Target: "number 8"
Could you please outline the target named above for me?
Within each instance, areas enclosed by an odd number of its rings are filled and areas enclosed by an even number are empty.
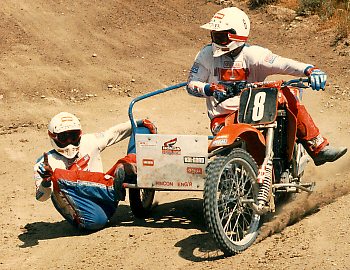
[[[258,121],[262,119],[264,115],[264,106],[266,98],[266,92],[260,92],[255,95],[254,104],[252,115],[252,120],[254,121]]]

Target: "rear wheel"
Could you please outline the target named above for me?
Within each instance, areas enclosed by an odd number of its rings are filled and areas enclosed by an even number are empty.
[[[137,218],[145,218],[149,216],[151,212],[153,202],[155,194],[155,190],[153,189],[140,189],[130,188],[129,191],[129,197],[130,205],[133,215]]]
[[[256,178],[258,170],[258,166],[252,157],[244,150],[240,148],[235,148],[226,156],[218,157],[210,163],[207,169],[207,177],[204,190],[204,212],[209,231],[213,236],[220,248],[227,257],[244,250],[253,244],[258,235],[260,219],[259,215],[255,214],[248,201],[256,202],[258,191],[258,187],[256,183]]]

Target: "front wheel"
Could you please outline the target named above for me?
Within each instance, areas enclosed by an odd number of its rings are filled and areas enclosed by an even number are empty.
[[[256,183],[256,178],[258,170],[258,166],[250,154],[243,149],[239,148],[235,148],[226,156],[221,156],[214,159],[207,168],[207,176],[204,189],[204,213],[209,231],[212,235],[220,248],[226,256],[230,256],[240,252],[251,246],[258,236],[260,216],[253,211],[249,202],[256,202],[258,191],[258,187]]]
[[[153,189],[140,189],[130,188],[129,191],[129,197],[130,205],[133,215],[137,218],[145,218],[150,215],[153,202],[155,194],[155,190]]]

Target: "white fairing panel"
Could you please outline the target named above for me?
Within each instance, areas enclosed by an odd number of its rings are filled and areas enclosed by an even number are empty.
[[[205,170],[208,160],[208,137],[200,135],[174,135],[152,134],[136,134],[137,178],[137,186],[143,188],[167,189],[172,190],[203,190],[204,184]]]

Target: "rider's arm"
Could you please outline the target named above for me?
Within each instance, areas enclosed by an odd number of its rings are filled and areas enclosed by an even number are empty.
[[[130,122],[126,122],[114,126],[103,132],[93,134],[93,135],[97,141],[98,145],[100,151],[104,150],[105,148],[114,144],[130,136],[131,134],[131,124]]]
[[[305,72],[306,68],[312,66],[312,65],[296,61],[288,58],[282,57],[273,53],[268,49],[257,46],[252,46],[248,48],[247,58],[248,57],[250,64],[250,71],[257,74],[258,80],[264,80],[267,76],[277,74],[289,75],[298,76],[306,76]]]
[[[43,161],[43,158],[41,158],[34,166],[34,178],[36,190],[36,200],[41,201],[45,201],[50,198],[50,197],[52,190],[52,185],[49,186],[47,185],[48,183],[44,181],[43,180],[37,171],[41,162]]]
[[[208,81],[210,73],[210,57],[212,57],[212,49],[210,45],[205,47],[198,53],[196,57],[193,65],[190,71],[186,89],[189,94],[193,96],[200,97],[207,97],[213,95],[210,92]]]

